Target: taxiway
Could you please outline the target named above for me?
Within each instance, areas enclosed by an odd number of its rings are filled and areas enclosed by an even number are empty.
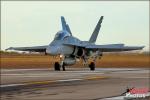
[[[54,71],[51,69],[1,69],[1,96],[2,100],[33,100],[31,99],[38,100],[72,100],[70,99],[79,100],[108,100],[105,98],[110,98],[116,96],[120,96],[125,92],[127,87],[134,87],[141,88],[139,87],[149,88],[149,69],[135,68],[98,68],[94,71],[91,71],[87,68],[68,68],[67,71]]]

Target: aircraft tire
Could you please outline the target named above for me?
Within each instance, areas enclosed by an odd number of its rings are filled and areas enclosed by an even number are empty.
[[[63,62],[62,68],[64,72],[65,70],[65,64]]]
[[[93,70],[91,71],[95,70],[95,63],[93,62],[92,61],[89,65],[90,70]]]
[[[57,62],[55,62],[54,67],[55,72],[56,71],[60,71],[60,64]]]

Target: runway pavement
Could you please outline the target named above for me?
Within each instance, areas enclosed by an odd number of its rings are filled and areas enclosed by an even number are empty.
[[[54,71],[51,69],[1,69],[1,99],[4,100],[73,100],[116,100],[117,97],[118,99],[117,100],[123,100],[122,94],[125,92],[127,87],[145,88],[149,88],[149,69],[131,68],[98,68],[94,71],[90,71],[89,68],[67,68],[67,71]]]

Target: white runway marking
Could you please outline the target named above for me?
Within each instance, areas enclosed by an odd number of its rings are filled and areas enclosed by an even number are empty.
[[[1,74],[1,76],[19,76],[24,75],[26,74]]]
[[[63,82],[74,81],[85,80],[83,79],[68,79],[66,80],[57,80],[57,82]]]
[[[133,79],[131,78],[136,79],[141,79],[145,78],[149,79],[149,77],[122,77],[120,78],[129,79]]]
[[[0,70],[7,71],[30,71],[43,70],[48,70],[48,68],[31,68],[27,69],[2,69]]]
[[[8,87],[21,86],[26,85],[24,84],[7,84],[5,85],[0,85],[1,88]]]
[[[3,71],[37,71],[48,70],[48,68],[43,68],[39,69],[0,69]]]

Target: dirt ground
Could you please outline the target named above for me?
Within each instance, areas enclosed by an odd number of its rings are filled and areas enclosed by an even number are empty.
[[[1,64],[0,62],[1,68],[48,68],[52,67],[55,61],[59,61],[59,58],[57,57],[53,57],[48,55],[40,54],[31,54],[33,55],[25,54],[2,54],[1,52],[1,60],[0,58]],[[136,68],[134,67],[141,68],[146,68],[150,67],[150,56],[145,54],[122,54],[118,53],[120,54],[104,54],[102,58],[101,59],[97,59],[96,64],[97,67],[107,68],[116,67],[114,68],[126,67],[130,67]],[[80,61],[76,63],[77,64],[72,66],[80,67],[84,67],[82,61]]]

